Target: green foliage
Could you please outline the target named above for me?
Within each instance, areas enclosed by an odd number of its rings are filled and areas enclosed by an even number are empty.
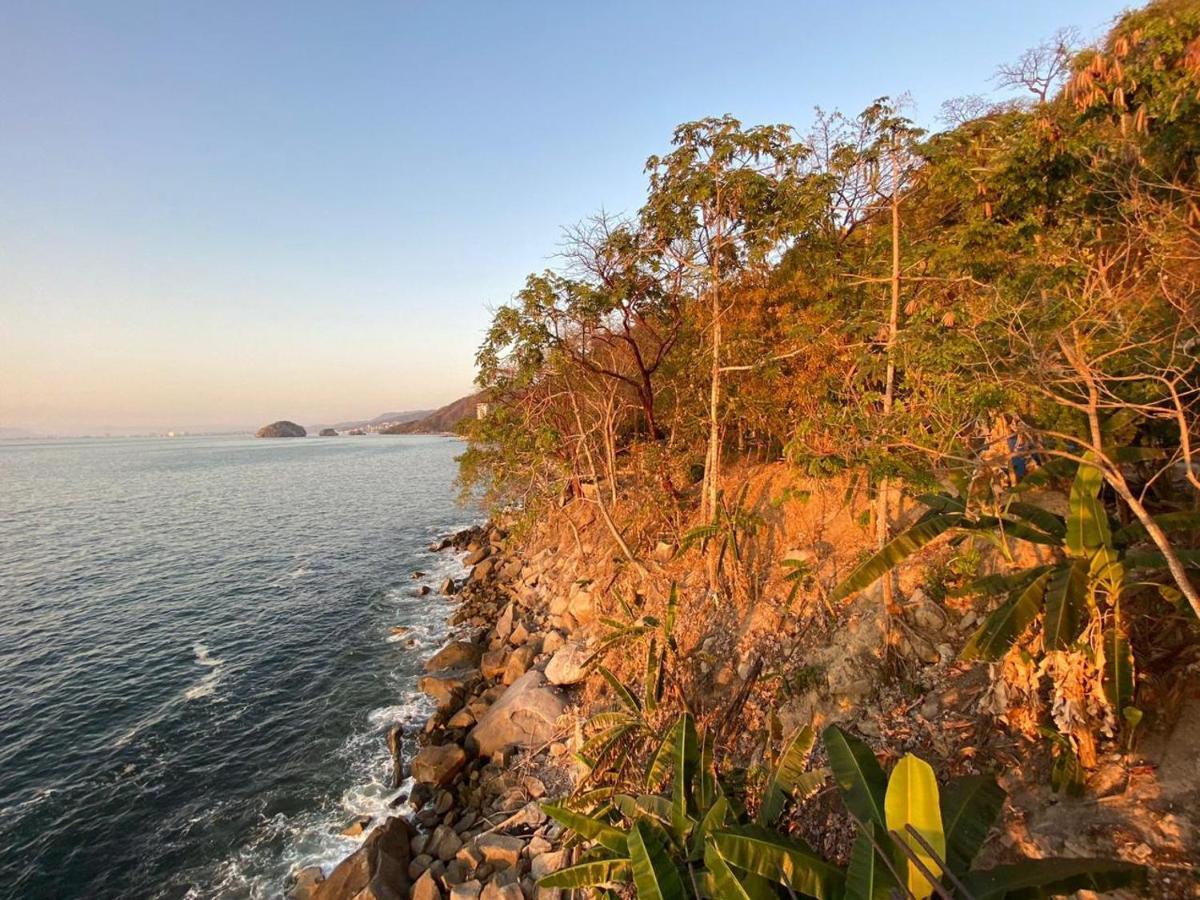
[[[924,900],[940,889],[946,896],[1011,898],[1060,896],[1085,888],[1101,890],[1140,886],[1146,876],[1143,867],[1107,860],[1043,859],[978,871],[972,866],[1004,804],[1005,794],[989,776],[969,776],[940,787],[929,764],[911,755],[900,761],[888,778],[865,743],[833,726],[822,735],[838,789],[858,830],[848,866],[844,870],[776,827],[784,803],[803,797],[825,781],[826,773],[805,768],[815,739],[811,728],[803,728],[786,741],[765,783],[757,820],[750,824],[718,774],[711,734],[699,734],[691,717],[685,714],[674,722],[655,760],[664,761],[653,786],[670,779],[670,794],[609,795],[587,813],[556,804],[544,806],[546,813],[583,839],[594,842],[584,861],[541,879],[540,888],[574,889],[631,886],[638,898],[775,898],[800,895],[831,900],[876,900],[899,890],[895,873],[903,873],[908,895]]]

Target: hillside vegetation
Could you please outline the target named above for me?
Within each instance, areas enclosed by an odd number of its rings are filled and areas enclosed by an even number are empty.
[[[728,115],[679,125],[665,153],[648,159],[646,204],[632,217],[596,216],[569,229],[558,267],[534,274],[496,314],[477,357],[487,415],[463,421],[462,489],[482,494],[514,540],[570,560],[561,590],[587,589],[596,618],[550,622],[590,643],[576,791],[550,814],[590,847],[543,886],[643,896],[1038,896],[1139,886],[1150,863],[1155,896],[1193,896],[1198,825],[1178,810],[1198,799],[1200,774],[1167,770],[1172,730],[1195,727],[1200,638],[1200,426],[1200,2],[1163,0],[1124,15],[1096,47],[1075,47],[1062,35],[1000,71],[1018,99],[947,103],[947,130],[923,133],[886,97],[856,115],[823,111],[803,134],[784,124],[749,126]],[[1006,835],[976,858],[991,828]]]

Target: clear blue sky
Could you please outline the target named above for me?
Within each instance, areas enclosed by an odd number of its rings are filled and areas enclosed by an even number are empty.
[[[878,95],[910,92],[920,121],[935,125],[939,104],[949,97],[988,91],[995,66],[1068,24],[1095,36],[1123,6],[1108,0],[968,2],[543,2],[225,2],[0,0],[0,424],[54,432],[248,427],[280,416],[310,423],[441,404],[467,392],[488,306],[502,302],[553,254],[562,227],[598,209],[635,210],[644,194],[644,158],[665,149],[675,123],[729,111],[749,123],[785,121],[804,129],[815,105],[855,112]]]

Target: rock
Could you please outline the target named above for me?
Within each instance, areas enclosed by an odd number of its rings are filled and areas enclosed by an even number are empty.
[[[460,884],[467,880],[467,871],[465,865],[459,860],[455,859],[447,863],[438,863],[444,866],[444,871],[442,875],[442,882],[447,889],[451,889],[455,885]]]
[[[477,674],[473,671],[458,669],[450,669],[421,677],[417,687],[436,701],[440,710],[448,710],[464,696],[470,683],[476,680]]]
[[[447,721],[447,728],[458,728],[465,729],[469,728],[475,723],[476,719],[473,713],[468,708],[463,708],[457,712]]]
[[[502,678],[503,684],[510,685],[526,673],[532,663],[535,654],[532,648],[528,646],[522,646],[513,651],[509,656]]]
[[[495,881],[491,881],[483,890],[480,896],[480,900],[524,900],[524,895],[519,885],[511,883],[500,886]]]
[[[456,640],[449,643],[426,661],[424,668],[427,673],[457,667],[478,667],[483,650],[477,645],[463,640]]]
[[[527,795],[536,800],[546,795],[546,788],[544,783],[539,779],[533,776],[525,776],[522,780],[522,787]]]
[[[475,870],[485,859],[482,851],[474,841],[466,843],[457,851],[456,858],[463,863],[468,870]]]
[[[285,420],[280,420],[260,428],[256,433],[257,438],[285,438],[304,437],[308,434],[303,427],[293,422]]]
[[[489,557],[473,567],[470,577],[471,582],[477,582],[486,579],[492,572],[494,565],[494,560]]]
[[[489,557],[490,551],[488,547],[481,546],[481,547],[468,555],[464,560],[464,564],[468,566],[472,566],[476,565]]]
[[[589,590],[577,589],[570,596],[568,611],[572,618],[581,625],[587,624],[595,620],[594,600]]]
[[[482,888],[481,883],[477,880],[472,880],[460,884],[454,885],[450,892],[450,900],[479,900]]]
[[[392,790],[398,788],[403,780],[403,768],[404,764],[403,747],[403,727],[399,722],[392,725],[387,734],[387,744],[392,760]]]
[[[542,651],[548,654],[554,654],[565,645],[565,639],[559,631],[552,629],[546,633],[543,639]]]
[[[424,748],[414,757],[411,767],[411,774],[416,781],[441,787],[449,783],[458,773],[466,762],[466,752],[456,744],[446,744],[441,746],[429,746]]]
[[[442,595],[449,596],[453,595],[457,589],[453,578],[447,577],[442,583],[439,590]]]
[[[506,835],[496,834],[482,835],[476,839],[475,843],[485,861],[498,867],[511,867],[517,864],[524,846],[524,841],[518,838]]]
[[[321,437],[334,437],[338,436],[338,432],[332,428],[325,428],[320,430],[319,435]]]
[[[301,869],[296,875],[290,895],[291,900],[312,900],[318,886],[324,879],[323,873],[320,866],[308,866]]]
[[[509,643],[515,646],[519,646],[524,644],[529,640],[530,632],[523,623],[518,623],[509,636]]]
[[[565,701],[558,691],[548,686],[542,673],[535,670],[526,673],[510,686],[479,720],[468,736],[467,745],[481,756],[488,756],[505,745],[514,744],[529,748],[542,745],[554,737],[556,721],[565,708]]]
[[[675,551],[674,545],[659,540],[652,552],[652,556],[654,560],[660,563],[667,563],[673,558]]]
[[[547,680],[553,684],[563,686],[576,684],[584,680],[588,674],[584,666],[590,655],[584,646],[578,642],[570,642],[556,652],[546,667],[545,674]]]
[[[513,620],[515,609],[514,604],[510,602],[498,620],[495,628],[495,632],[498,638],[502,641],[507,640],[513,629]]]
[[[368,815],[356,816],[349,825],[340,832],[341,836],[352,837],[359,837],[365,832],[371,823],[372,817]]]
[[[543,853],[532,860],[531,867],[531,874],[536,880],[561,869],[566,864],[568,851],[564,850]]]
[[[431,871],[427,869],[417,880],[413,887],[411,896],[412,900],[442,900],[442,894]]]
[[[452,828],[444,824],[438,826],[431,835],[428,848],[430,854],[443,862],[448,863],[456,857],[463,844],[462,840]]]
[[[428,854],[422,853],[413,857],[409,866],[409,874],[411,879],[416,880],[429,869],[433,862],[433,857]]]
[[[481,656],[480,667],[482,675],[489,680],[504,674],[509,651],[503,646],[494,650],[488,651]]]
[[[368,835],[361,848],[344,860],[330,873],[329,877],[319,883],[313,895],[313,900],[403,900],[408,896],[411,828],[403,819],[392,817]]]

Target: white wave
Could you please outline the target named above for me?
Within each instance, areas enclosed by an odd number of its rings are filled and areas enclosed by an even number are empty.
[[[221,679],[224,660],[211,655],[208,647],[203,642],[196,642],[192,647],[196,664],[210,670],[201,679],[183,692],[183,700],[190,701],[200,699],[214,695]]]
[[[211,696],[215,694],[221,678],[220,668],[215,668],[204,676],[196,683],[183,692],[184,701],[191,701]]]
[[[224,660],[210,656],[209,648],[203,642],[196,642],[192,648],[195,658],[196,664],[207,667],[215,667],[223,664]]]

